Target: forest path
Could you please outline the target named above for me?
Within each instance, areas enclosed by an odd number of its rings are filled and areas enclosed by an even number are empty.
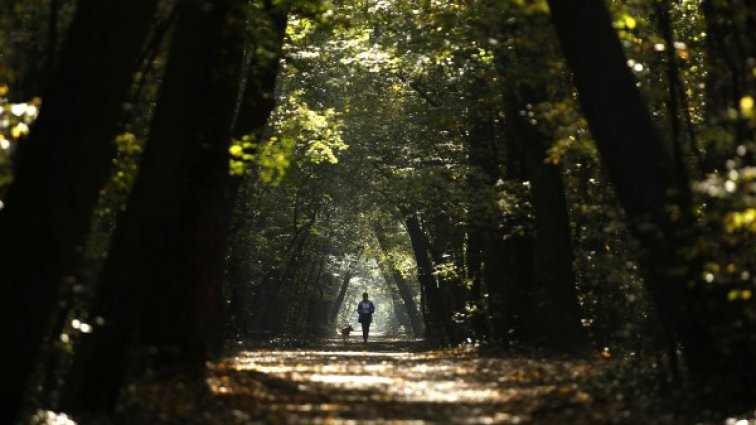
[[[575,410],[592,399],[589,394],[579,391],[575,382],[586,375],[590,365],[584,361],[548,363],[521,358],[486,358],[465,350],[419,351],[420,342],[384,337],[373,338],[365,345],[358,334],[345,344],[338,338],[322,341],[318,349],[297,351],[259,351],[241,352],[232,362],[221,365],[221,371],[228,367],[237,376],[252,374],[266,387],[268,400],[263,407],[269,422],[291,424],[510,424],[525,423],[556,409],[564,420],[568,410]],[[239,382],[225,380],[221,378],[210,383],[215,391],[243,392],[250,389],[236,386]],[[559,404],[553,403],[556,395]]]
[[[235,425],[270,424],[397,424],[660,424],[711,423],[683,418],[689,411],[653,413],[645,409],[653,394],[635,394],[633,404],[627,398],[608,396],[607,385],[615,388],[624,386],[616,378],[606,379],[621,361],[613,359],[565,359],[516,356],[504,357],[487,356],[467,349],[424,350],[422,341],[376,336],[364,345],[357,334],[346,343],[339,338],[317,340],[307,349],[240,349],[224,360],[210,365],[208,377],[204,382],[176,379],[151,379],[130,385],[116,416],[115,424],[212,424]],[[603,376],[597,388],[595,378]],[[640,412],[636,400],[644,407]]]
[[[605,411],[597,410],[592,396],[581,388],[581,384],[596,371],[595,360],[555,360],[520,357],[487,357],[470,350],[424,350],[422,341],[375,336],[366,344],[354,333],[347,344],[336,338],[315,341],[309,349],[268,349],[242,350],[223,361],[211,365],[206,390],[199,390],[195,383],[152,379],[133,385],[121,406],[118,423],[223,424],[450,424],[607,423]]]

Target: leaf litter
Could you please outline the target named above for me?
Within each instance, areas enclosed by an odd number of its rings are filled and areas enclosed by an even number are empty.
[[[424,350],[421,342],[384,337],[366,344],[355,342],[345,344],[338,338],[319,340],[306,349],[238,349],[221,361],[209,364],[203,380],[179,375],[141,379],[128,385],[122,396],[116,414],[86,418],[78,424],[233,425],[281,424],[321,425],[380,424],[404,425],[450,424],[725,424],[724,416],[703,410],[655,402],[652,393],[644,398],[624,397],[621,390],[633,384],[615,377],[610,385],[607,379],[628,368],[625,361],[597,356],[589,358],[562,358],[528,355],[490,355],[471,348]]]

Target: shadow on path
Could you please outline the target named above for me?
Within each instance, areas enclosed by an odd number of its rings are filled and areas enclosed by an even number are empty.
[[[428,350],[422,341],[377,336],[365,345],[355,338],[345,344],[340,338],[320,339],[306,349],[242,348],[223,361],[209,364],[207,377],[203,382],[177,377],[162,379],[151,378],[132,384],[125,394],[118,415],[106,422],[84,422],[80,423],[173,425],[342,424],[645,424],[711,423],[681,420],[679,414],[656,416],[649,412],[636,412],[621,400],[592,392],[596,387],[589,384],[593,378],[622,363],[618,360],[540,358],[520,356],[498,357],[486,356],[469,349]]]
[[[244,382],[251,379],[262,385],[255,391],[268,401],[261,408],[266,422],[292,424],[417,424],[446,423],[453,424],[520,423],[531,422],[548,395],[561,390],[561,399],[568,404],[577,406],[591,398],[569,383],[586,372],[586,362],[565,362],[560,373],[545,372],[541,363],[528,359],[501,359],[481,357],[473,352],[462,350],[424,351],[424,342],[376,336],[367,344],[353,340],[345,344],[338,338],[322,340],[311,349],[295,350],[261,350],[240,352],[234,359],[216,366],[216,377],[209,380],[213,393],[236,397],[249,391]]]

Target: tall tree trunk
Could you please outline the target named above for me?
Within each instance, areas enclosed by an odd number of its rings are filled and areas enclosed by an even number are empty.
[[[534,329],[535,319],[532,306],[534,273],[534,238],[531,229],[531,224],[523,217],[520,225],[525,228],[521,230],[504,227],[495,233],[484,233],[482,242],[483,270],[483,278],[488,296],[486,309],[489,320],[490,336],[499,344],[509,345],[532,341],[536,334]],[[504,120],[504,137],[497,138],[497,149],[503,153],[503,179],[520,185],[527,180],[525,151],[518,142],[517,132],[513,120]]]
[[[411,289],[409,285],[388,255],[388,243],[385,236],[380,229],[376,228],[374,231],[379,244],[380,249],[386,265],[397,286],[399,293],[408,316],[410,320],[411,330],[414,336],[418,337],[422,335],[423,329],[422,318],[418,309]]]
[[[228,174],[227,152],[234,106],[238,92],[239,66],[241,51],[240,31],[232,20],[230,0],[216,0],[209,9],[204,2],[188,1],[180,3],[179,18],[148,143],[128,206],[114,235],[110,255],[101,275],[100,290],[96,298],[93,317],[101,317],[104,322],[77,349],[69,382],[62,399],[62,408],[74,412],[112,409],[126,368],[129,350],[145,305],[154,307],[158,301],[166,314],[147,317],[155,321],[142,322],[142,333],[152,337],[160,352],[171,352],[170,362],[185,365],[194,370],[201,368],[205,359],[208,330],[203,324],[213,313],[219,294],[212,281],[216,274],[216,256],[223,252],[218,242],[220,212],[218,208]],[[149,294],[151,303],[145,303]]]
[[[78,7],[59,61],[44,93],[44,104],[27,140],[19,145],[14,162],[14,180],[4,200],[6,206],[0,213],[0,268],[3,274],[3,296],[0,302],[0,328],[4,349],[0,351],[0,423],[10,423],[16,414],[46,326],[65,276],[73,275],[78,252],[88,232],[94,206],[108,175],[114,150],[111,141],[116,133],[123,100],[126,96],[140,49],[156,5],[156,0],[81,0]]]
[[[756,80],[752,75],[752,66],[749,62],[756,58],[756,43],[752,44],[751,59],[741,44],[742,30],[752,39],[753,31],[749,32],[748,24],[753,24],[754,5],[752,1],[749,8],[730,1],[726,6],[715,0],[703,0],[701,5],[705,21],[706,39],[706,91],[705,118],[708,125],[723,128],[736,138],[735,143],[742,143],[747,140],[753,140],[753,129],[749,127],[747,120],[742,118],[733,120],[728,117],[728,110],[738,110],[740,99],[749,93],[749,82]],[[718,144],[716,140],[709,142],[710,147],[706,157],[706,171],[722,170],[726,159],[732,158],[732,151],[715,151]],[[742,13],[748,15],[746,28],[740,29],[734,21],[735,16]],[[752,161],[753,152],[748,152],[745,161]]]
[[[496,185],[501,176],[499,165],[499,150],[497,146],[496,116],[496,108],[487,101],[484,93],[477,93],[486,86],[485,82],[479,80],[473,89],[476,95],[468,117],[469,135],[467,139],[469,170],[467,174],[467,189],[469,208],[467,219],[467,242],[466,257],[467,277],[471,282],[470,301],[475,307],[470,319],[473,331],[478,339],[483,339],[489,336],[489,331],[485,318],[487,303],[484,293],[486,288],[502,287],[505,274],[501,267],[502,260],[500,256],[501,234],[498,225],[502,220],[496,200]]]
[[[674,154],[680,180],[688,181],[686,155],[688,151],[696,158],[697,173],[701,176],[704,172],[701,154],[697,142],[683,82],[680,77],[674,38],[670,9],[673,3],[667,2],[657,2],[655,12],[660,32],[665,42],[665,65],[667,77],[668,93],[667,102],[667,111]],[[687,137],[682,132],[682,122],[687,127]],[[684,148],[683,137],[688,138],[688,149]]]
[[[236,107],[233,124],[233,137],[240,140],[246,138],[253,140],[261,140],[269,117],[275,105],[275,92],[283,42],[286,28],[289,6],[276,4],[270,0],[263,0],[262,8],[247,25],[246,36],[250,38],[245,47],[245,56],[243,62],[245,73],[242,80],[242,94]],[[236,176],[229,180],[227,189],[231,196],[227,197],[222,206],[229,222],[234,202],[242,177]]]
[[[228,308],[226,320],[229,322],[230,328],[226,336],[228,338],[235,338],[245,336],[247,331],[248,301],[251,294],[250,284],[243,270],[244,258],[240,248],[243,244],[236,242],[231,242],[232,247],[228,251],[228,261],[226,267],[226,277],[229,288],[230,296],[230,304]]]
[[[677,53],[674,47],[674,37],[669,9],[671,5],[666,2],[657,2],[655,10],[655,15],[661,33],[666,45],[665,56],[666,79],[668,91],[668,95],[666,100],[667,116],[670,127],[670,136],[674,161],[676,165],[676,174],[680,180],[679,187],[686,187],[689,180],[687,172],[687,152],[683,145],[683,135],[681,127],[681,122],[679,100],[680,87],[681,83],[676,60]]]
[[[296,257],[302,249],[309,235],[309,231],[314,224],[316,217],[314,214],[305,225],[299,226],[296,223],[296,213],[295,215],[295,226],[292,239],[282,255],[283,259],[282,263],[275,267],[271,267],[262,279],[249,304],[255,327],[264,326],[265,317],[269,309],[274,307],[270,302],[280,288],[273,285],[275,284],[280,285],[284,275],[290,268]]]
[[[430,257],[430,249],[427,245],[426,241],[426,237],[423,232],[416,214],[408,216],[405,222],[408,233],[410,237],[418,268],[418,279],[424,291],[425,299],[429,314],[428,318],[431,325],[431,329],[426,329],[430,335],[437,337],[444,343],[452,342],[455,337],[450,315],[444,301],[443,295],[433,274],[433,266]]]
[[[353,276],[351,270],[347,269],[343,278],[338,295],[332,306],[331,311],[329,315],[329,324],[336,325],[336,319],[338,318],[338,314],[343,304],[344,300],[350,281]]]
[[[404,308],[403,302],[396,283],[388,270],[388,265],[379,258],[375,258],[386,286],[391,298],[394,315],[399,326],[403,326],[407,332],[412,332],[411,323],[406,308]],[[391,331],[397,331],[397,328],[392,328]]]
[[[257,14],[248,22],[245,34],[249,38],[245,47],[245,56],[242,64],[246,73],[241,81],[243,90],[235,111],[232,136],[239,140],[246,138],[253,140],[261,140],[269,116],[275,105],[275,91],[282,45],[287,21],[288,5],[274,5],[272,1],[265,0]],[[223,211],[225,234],[228,239],[232,213],[239,188],[242,183],[243,176],[233,176],[227,180],[225,189],[228,196],[224,197],[219,208]],[[236,317],[237,322],[243,327],[245,332],[248,325],[248,310],[252,304],[248,298],[250,288],[240,289],[241,282],[227,282],[232,288],[232,294],[238,294],[245,299],[240,299],[232,295],[233,310],[230,314],[244,314],[244,319]],[[214,351],[218,351],[222,343],[219,333]],[[222,276],[217,278],[223,280]]]
[[[695,281],[695,264],[685,258],[680,250],[690,245],[693,220],[689,200],[683,196],[688,191],[679,187],[674,162],[669,152],[665,149],[626,63],[624,53],[605,3],[601,0],[585,0],[571,3],[549,0],[553,20],[568,64],[573,73],[581,103],[605,166],[615,186],[618,197],[627,214],[631,231],[642,244],[641,271],[664,325],[675,333],[684,350],[684,356],[692,375],[702,382],[730,380],[741,390],[751,375],[733,370],[739,367],[725,362],[718,344],[714,343],[705,322],[717,318],[708,316],[698,303]],[[734,359],[740,354],[732,353]],[[743,359],[752,359],[746,354]]]
[[[558,166],[546,163],[546,138],[528,118],[521,116],[519,107],[513,104],[506,119],[513,120],[514,135],[519,143],[525,156],[525,166],[531,187],[531,197],[535,212],[535,228],[533,266],[534,273],[532,301],[536,331],[532,342],[542,347],[558,352],[575,353],[587,348],[587,337],[581,325],[581,317],[572,265],[574,259],[570,239],[568,214],[561,172]],[[532,97],[520,100],[520,105],[535,104],[538,100]]]
[[[464,261],[465,233],[454,227],[451,217],[445,211],[439,211],[432,215],[426,226],[426,231],[423,233],[434,265],[442,265],[446,264],[458,270],[464,271],[465,265]],[[439,274],[436,278],[446,305],[451,314],[464,310],[469,295],[462,278],[463,274],[456,275]]]
[[[47,33],[47,39],[46,56],[43,67],[41,81],[43,82],[54,72],[54,66],[57,54],[58,38],[58,30],[60,10],[60,0],[50,0],[49,13]]]
[[[290,5],[263,0],[261,8],[254,18],[256,28],[250,28],[249,21],[245,35],[252,40],[246,40],[244,67],[243,90],[235,111],[232,127],[232,136],[236,139],[250,138],[261,139],[269,117],[275,105],[275,91],[281,53]],[[208,345],[208,352],[213,357],[220,355],[225,335],[219,331],[223,326],[224,311],[221,296],[223,277],[224,252],[227,244],[232,211],[241,180],[240,176],[229,176],[228,170],[224,170],[223,180],[214,194],[222,194],[221,198],[216,196],[216,207],[219,212],[215,245],[218,249],[211,267],[215,271],[213,277],[213,285],[216,300],[213,305],[207,305],[212,309],[205,326],[209,336]]]

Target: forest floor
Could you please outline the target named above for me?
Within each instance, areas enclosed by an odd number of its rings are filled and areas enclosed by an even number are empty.
[[[643,385],[639,386],[623,381],[624,360],[602,357],[578,359],[486,355],[470,349],[425,350],[421,341],[378,337],[364,345],[358,335],[345,344],[338,338],[317,341],[307,349],[259,349],[239,348],[223,361],[211,365],[205,383],[175,378],[151,378],[131,384],[124,395],[118,413],[104,422],[110,424],[212,424],[235,425],[268,424],[650,424],[756,424],[740,417],[727,417],[675,399],[661,401]]]

